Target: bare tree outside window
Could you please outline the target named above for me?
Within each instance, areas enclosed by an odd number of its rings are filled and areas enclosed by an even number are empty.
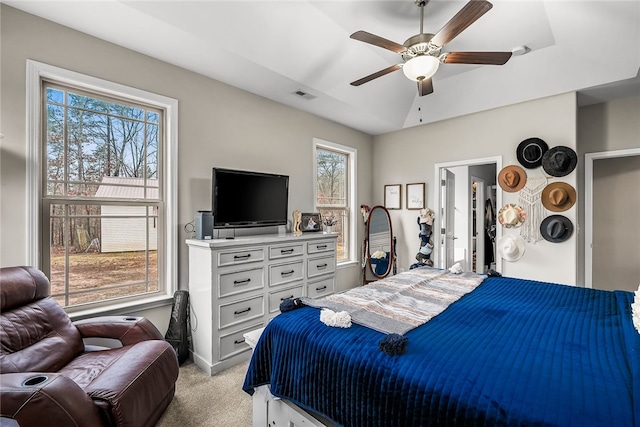
[[[339,261],[348,259],[349,254],[347,253],[348,241],[348,227],[349,209],[347,196],[349,183],[348,180],[348,155],[343,153],[323,148],[318,148],[316,160],[317,164],[317,175],[316,179],[317,185],[317,196],[316,205],[319,210],[322,217],[325,218],[331,217],[335,218],[336,222],[332,227],[332,231],[338,233],[337,248],[337,257]]]

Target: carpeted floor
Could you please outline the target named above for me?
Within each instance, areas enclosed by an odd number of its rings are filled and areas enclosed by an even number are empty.
[[[212,376],[207,375],[194,364],[189,361],[181,366],[174,399],[158,423],[156,427],[250,427],[252,422],[252,398],[241,389],[247,368],[249,362],[244,362],[229,369]]]

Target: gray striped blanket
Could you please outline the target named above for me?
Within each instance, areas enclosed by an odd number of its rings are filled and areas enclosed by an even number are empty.
[[[425,323],[445,310],[449,305],[476,288],[487,276],[471,273],[453,274],[447,271],[428,267],[422,267],[391,276],[366,285],[321,298],[302,298],[303,304],[318,308],[328,308],[335,311],[345,311],[349,313],[353,322],[387,334],[392,333],[403,334]]]

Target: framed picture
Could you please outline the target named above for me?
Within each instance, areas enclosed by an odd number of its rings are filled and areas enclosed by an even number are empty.
[[[402,186],[399,184],[392,185],[384,185],[384,206],[388,209],[401,209],[402,193]]]
[[[406,208],[409,210],[415,210],[424,209],[425,187],[425,183],[412,183],[406,185],[406,194],[407,192],[406,201]]]
[[[321,224],[320,213],[302,213],[300,229],[303,232],[317,232],[322,230]]]

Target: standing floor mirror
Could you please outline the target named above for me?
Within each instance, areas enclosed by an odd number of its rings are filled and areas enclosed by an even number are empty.
[[[387,209],[382,206],[375,206],[370,210],[367,222],[367,227],[363,247],[363,284],[371,282],[388,276],[396,273],[396,241],[393,235],[392,225],[390,215]]]

